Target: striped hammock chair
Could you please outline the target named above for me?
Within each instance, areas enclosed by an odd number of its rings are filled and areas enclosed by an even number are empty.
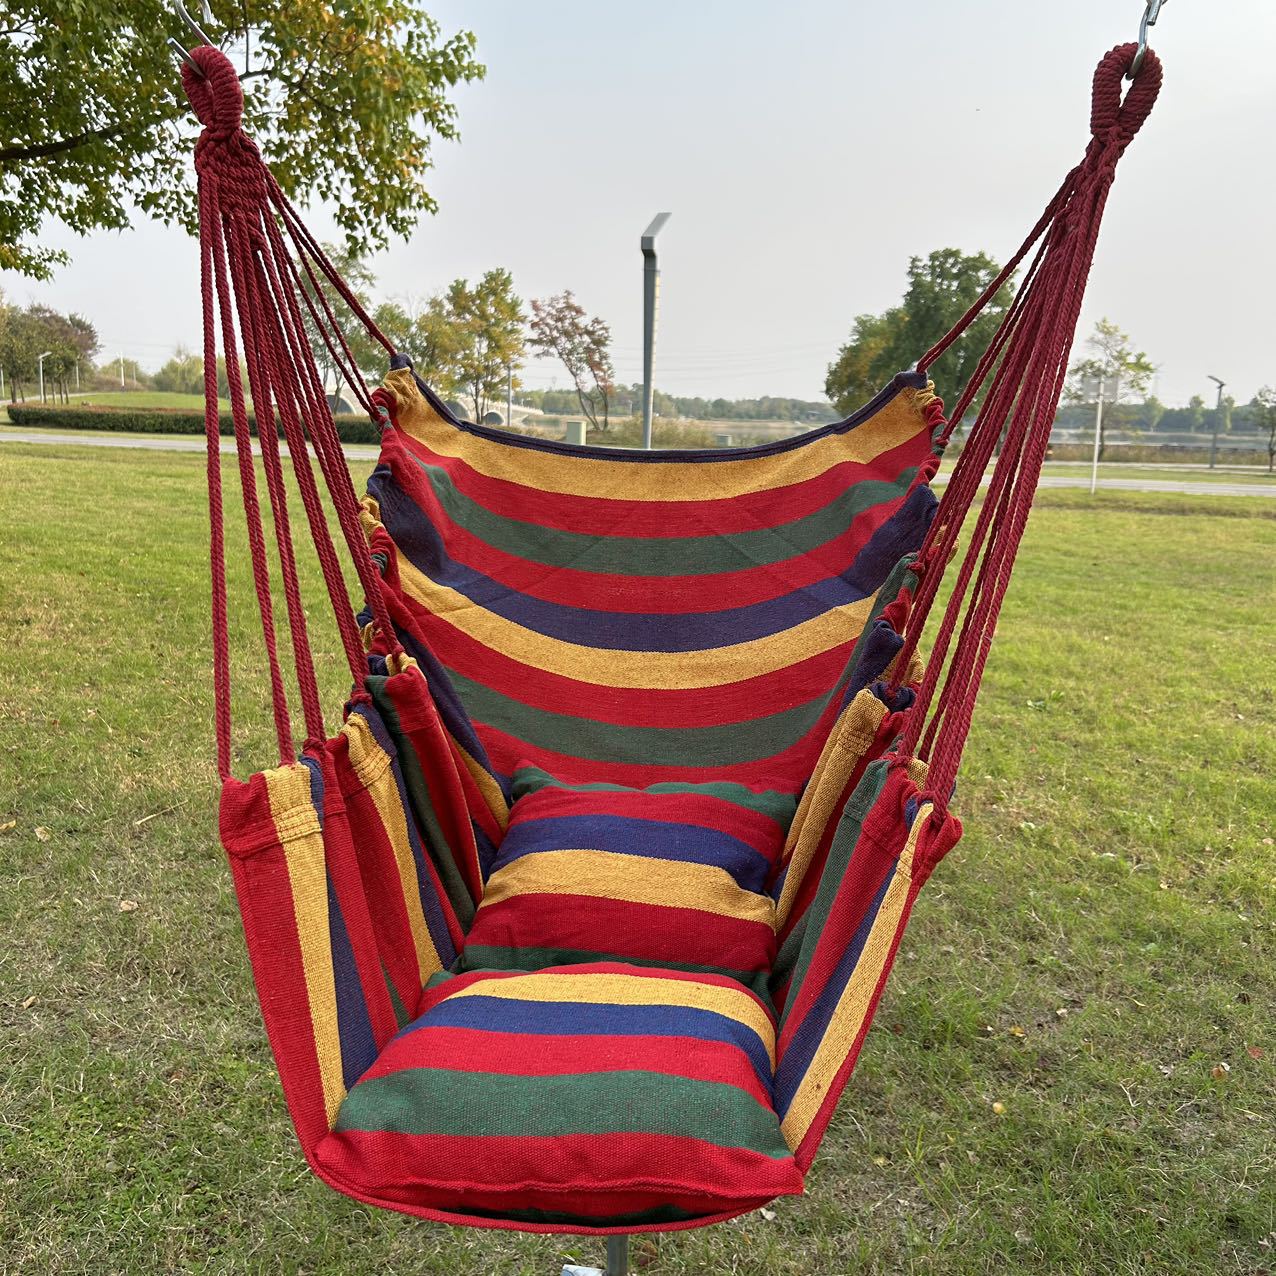
[[[267,1031],[304,1156],[324,1182],[361,1201],[447,1222],[538,1231],[609,1233],[703,1226],[798,1192],[861,1048],[919,890],[962,831],[949,805],[981,675],[1044,457],[1114,167],[1158,96],[1161,66],[1150,50],[1123,95],[1133,43],[1104,56],[1095,75],[1091,142],[1021,249],[953,331],[853,416],[793,438],[749,447],[685,451],[576,446],[458,421],[383,338],[391,371],[380,389],[366,387],[328,300],[336,292],[379,338],[243,132],[237,74],[217,49],[196,47],[182,74],[203,131],[198,147],[220,819]],[[219,345],[229,368],[234,437],[281,762],[242,781],[231,775],[230,663],[216,372]],[[326,731],[288,509],[300,497],[354,688],[335,736]],[[305,332],[313,324],[382,436],[365,497],[355,492]],[[1021,267],[1024,278],[998,332],[947,417],[926,370]],[[951,433],[982,393],[982,404],[939,501],[930,486]],[[954,579],[921,655],[920,639],[949,565]],[[289,641],[277,632],[271,581],[281,587]],[[260,433],[255,461],[241,356]],[[360,613],[347,590],[347,562],[365,599]],[[283,650],[295,663],[296,693],[286,691]]]

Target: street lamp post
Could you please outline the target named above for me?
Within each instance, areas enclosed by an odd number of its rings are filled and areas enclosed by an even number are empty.
[[[644,261],[644,340],[643,349],[644,383],[642,434],[643,448],[650,449],[652,445],[652,425],[654,390],[654,365],[655,335],[659,285],[659,271],[655,243],[656,237],[671,215],[668,211],[656,216],[641,237],[640,246]]]
[[[1220,425],[1222,416],[1223,392],[1226,383],[1222,379],[1210,374],[1208,378],[1217,385],[1217,393],[1216,412],[1214,420],[1209,464],[1209,468],[1215,468],[1217,455]]]
[[[1093,450],[1090,492],[1092,496],[1096,494],[1102,435],[1102,425],[1104,406],[1104,398],[1105,386],[1104,377],[1100,376],[1097,389],[1096,404],[1095,436]]]
[[[45,397],[43,375],[43,361],[53,353],[50,351],[46,351],[37,356],[38,375],[40,399],[42,404],[45,402]]]

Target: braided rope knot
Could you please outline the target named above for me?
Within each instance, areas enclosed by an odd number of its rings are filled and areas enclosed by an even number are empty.
[[[1159,94],[1163,77],[1162,63],[1154,51],[1146,48],[1143,65],[1126,93],[1123,89],[1124,79],[1132,65],[1139,46],[1131,42],[1114,48],[1100,60],[1094,75],[1091,116],[1091,132],[1104,148],[1114,152],[1113,163],[1124,151],[1146,120]]]

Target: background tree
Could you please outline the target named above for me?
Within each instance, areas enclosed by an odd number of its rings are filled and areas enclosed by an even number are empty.
[[[1259,428],[1267,437],[1267,450],[1269,458],[1269,473],[1276,472],[1276,389],[1271,386],[1264,386],[1257,392],[1251,405],[1252,416]]]
[[[1070,402],[1096,404],[1100,384],[1105,402],[1112,408],[1105,408],[1100,430],[1099,453],[1101,458],[1105,453],[1107,427],[1121,420],[1121,406],[1131,400],[1140,400],[1146,396],[1156,369],[1145,352],[1135,350],[1128,335],[1106,317],[1096,323],[1094,332],[1087,340],[1088,356],[1075,362],[1070,369],[1065,395]]]
[[[178,345],[172,356],[154,376],[154,386],[156,390],[170,393],[187,394],[203,394],[203,358],[184,346]]]
[[[606,431],[610,426],[610,404],[615,391],[615,375],[610,353],[611,336],[609,326],[599,317],[590,318],[575,299],[571,290],[548,298],[531,300],[531,348],[536,352],[560,359],[572,380],[580,408],[594,429]]]
[[[878,315],[860,315],[855,321],[851,336],[829,368],[824,389],[838,410],[846,414],[863,405],[899,371],[914,367],[921,356],[955,324],[1001,270],[997,263],[985,253],[966,254],[952,247],[931,252],[926,258],[910,257],[907,288],[901,304]],[[1008,284],[991,300],[985,310],[929,370],[937,386],[952,402],[968,381],[1013,298],[1013,286]]]
[[[374,317],[377,324],[396,348],[411,357],[415,371],[439,394],[450,395],[458,392],[460,372],[458,365],[463,343],[445,296],[435,295],[422,304],[387,302],[377,308]]]
[[[368,375],[375,375],[378,380],[385,370],[386,357],[380,344],[370,337],[345,300],[336,293],[321,275],[317,275],[322,295],[336,319],[358,369]],[[347,246],[324,243],[323,248],[338,273],[366,312],[372,314],[374,309],[370,293],[375,284],[375,277],[359,252]],[[342,381],[341,364],[334,357],[307,304],[301,304],[303,326],[326,393],[339,394]],[[315,303],[319,313],[324,314],[308,272],[301,270],[300,275],[303,290]]]
[[[57,0],[8,0],[0,30],[0,83],[12,88],[0,95],[0,267],[44,279],[66,256],[37,243],[44,220],[53,215],[78,232],[127,227],[134,207],[161,219],[194,226],[195,195],[188,164],[173,165],[174,151],[184,152],[195,132],[166,33],[189,45],[192,36],[161,0],[78,0],[72,10]],[[410,230],[420,214],[437,207],[424,184],[435,140],[458,136],[450,88],[483,76],[471,32],[444,36],[437,21],[402,0],[336,0],[331,4],[281,0],[247,19],[248,6],[220,5],[210,33],[242,67],[241,78],[248,93],[244,118],[288,195],[327,198],[351,246],[365,249]]]
[[[489,409],[491,400],[504,393],[510,369],[521,360],[525,347],[522,304],[514,293],[511,274],[501,267],[485,273],[474,287],[465,278],[453,281],[446,295],[446,312],[457,342],[454,370],[456,382],[471,399],[476,421],[481,421]]]

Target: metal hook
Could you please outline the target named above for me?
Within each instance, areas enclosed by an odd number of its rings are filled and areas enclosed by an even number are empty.
[[[190,14],[182,0],[173,0],[173,6],[176,13],[204,45],[211,45],[215,44]],[[204,78],[203,73],[188,51],[177,39],[170,37],[167,41],[168,46],[177,54],[180,59],[193,69],[200,78]],[[204,21],[212,21],[213,19],[208,0],[204,0],[202,14]]]
[[[1133,81],[1138,75],[1143,65],[1148,47],[1148,32],[1150,27],[1156,24],[1162,7],[1168,0],[1146,0],[1145,11],[1141,21],[1137,51],[1126,74],[1126,79]]]

